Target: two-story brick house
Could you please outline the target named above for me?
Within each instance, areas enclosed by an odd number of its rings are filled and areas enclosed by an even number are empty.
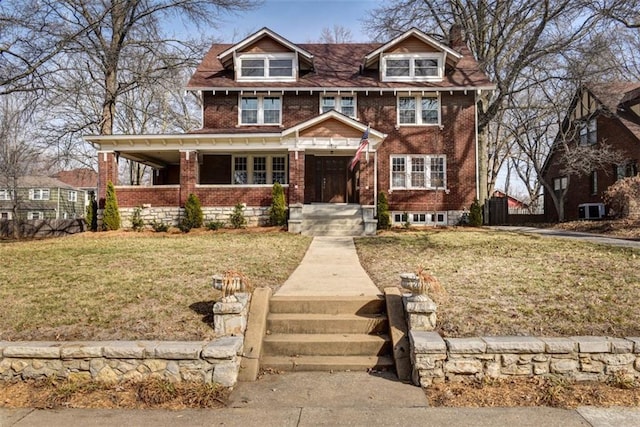
[[[476,103],[479,93],[493,89],[456,30],[445,44],[414,28],[386,43],[336,44],[294,44],[265,27],[237,44],[213,44],[186,87],[202,99],[202,129],[183,135],[123,135],[86,137],[98,150],[99,178],[98,198],[104,198],[107,181],[117,182],[117,158],[126,157],[154,167],[153,186],[115,186],[122,210],[140,205],[165,211],[163,215],[176,216],[190,192],[199,196],[208,219],[231,210],[236,203],[246,203],[248,219],[264,219],[271,200],[271,188],[274,181],[283,184],[292,217],[300,206],[318,203],[375,206],[380,190],[388,196],[393,221],[401,221],[402,212],[408,212],[410,221],[417,224],[453,224],[478,194]],[[352,169],[349,165],[366,132],[368,137],[359,161]]]
[[[621,154],[625,161],[620,164],[612,164],[584,175],[567,177],[562,171],[561,153],[555,146],[548,157],[543,170],[544,179],[553,185],[553,190],[560,196],[564,191],[564,220],[573,220],[584,218],[599,218],[606,213],[602,194],[618,179],[638,175],[640,158],[640,82],[589,83],[578,90],[568,110],[565,121],[569,129],[574,130],[565,133],[574,137],[568,144],[581,144],[587,146],[596,146],[605,143]],[[545,216],[551,221],[557,221],[559,217],[550,193],[545,192],[544,202],[545,206]]]

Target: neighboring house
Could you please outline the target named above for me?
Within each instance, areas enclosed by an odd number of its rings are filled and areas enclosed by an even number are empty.
[[[509,209],[521,209],[523,210],[528,209],[529,205],[522,201],[499,190],[494,190],[493,197],[503,198],[506,197],[507,199],[507,205]]]
[[[73,187],[84,191],[86,196],[85,205],[88,205],[90,191],[96,195],[98,183],[98,174],[93,169],[87,168],[78,168],[66,171],[61,171],[53,175],[52,178],[55,178]]]
[[[19,178],[17,191],[18,201],[18,214],[22,220],[67,219],[83,218],[85,211],[85,191],[76,188],[54,178],[38,176],[27,176]],[[0,183],[0,219],[10,220],[14,219],[12,189]]]
[[[594,145],[605,143],[623,154],[625,161],[620,164],[612,164],[604,169],[594,170],[587,175],[566,177],[562,173],[558,150],[552,149],[543,170],[544,179],[553,185],[554,190],[559,194],[566,192],[564,199],[564,208],[565,220],[573,220],[581,218],[598,218],[604,215],[603,194],[615,181],[622,178],[637,175],[640,158],[640,83],[617,82],[586,85],[578,91],[571,104],[565,120],[570,129],[575,129],[573,144]],[[557,221],[559,216],[551,196],[545,191],[545,215],[549,221]]]
[[[408,212],[410,221],[417,224],[454,224],[478,195],[477,134],[476,107],[479,94],[496,88],[481,70],[456,29],[445,44],[414,28],[386,43],[346,44],[294,44],[266,28],[235,44],[213,44],[186,87],[202,98],[203,129],[183,135],[118,135],[85,137],[98,149],[99,179],[98,198],[104,200],[107,181],[113,181],[122,211],[138,206],[170,212],[177,217],[190,192],[198,195],[208,218],[220,211],[230,212],[236,203],[246,203],[249,220],[265,219],[271,199],[271,188],[274,181],[283,184],[290,209],[313,203],[375,205],[379,190],[387,194],[393,221],[402,223],[402,212]],[[153,167],[153,186],[117,186],[117,160],[121,156]],[[349,166],[366,131],[368,142],[353,170]]]

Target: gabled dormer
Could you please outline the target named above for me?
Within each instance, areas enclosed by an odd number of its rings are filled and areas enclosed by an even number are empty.
[[[267,28],[264,28],[217,55],[224,68],[234,70],[234,80],[240,82],[279,82],[296,81],[302,72],[308,71],[313,68],[313,55]]]
[[[364,69],[378,68],[380,81],[385,82],[435,82],[442,81],[445,75],[447,65],[454,66],[462,58],[461,54],[441,43],[417,29],[413,28],[366,55],[363,64]]]

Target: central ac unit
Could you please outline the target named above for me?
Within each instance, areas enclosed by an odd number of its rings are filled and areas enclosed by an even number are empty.
[[[578,215],[579,219],[602,219],[605,215],[605,208],[603,203],[585,203],[578,205]]]

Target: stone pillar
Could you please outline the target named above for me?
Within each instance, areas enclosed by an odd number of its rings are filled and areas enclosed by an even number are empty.
[[[304,192],[305,184],[304,180],[305,176],[305,151],[289,151],[289,179],[288,202],[289,205],[304,203]]]
[[[118,185],[118,164],[115,151],[98,151],[98,194],[96,195],[100,210],[103,209],[105,201],[107,185],[109,181],[113,183],[113,185]]]
[[[184,206],[190,193],[195,193],[195,186],[198,181],[198,152],[193,150],[180,151],[180,202],[181,206]]]
[[[296,204],[289,204],[289,210],[288,231],[289,233],[300,234],[302,231],[303,213],[302,215],[303,206],[300,202]]]
[[[363,219],[365,227],[365,235],[370,236],[375,236],[376,234],[378,220],[374,218],[375,206],[371,205],[362,206]]]
[[[234,295],[236,298],[231,298],[225,302],[221,301],[214,304],[213,308],[214,318],[214,329],[217,336],[235,336],[244,334],[247,325],[247,321],[250,297],[250,293],[239,293]]]
[[[417,275],[413,273],[401,273],[401,286],[412,293],[403,297],[403,302],[407,319],[409,330],[424,331],[431,331],[435,330],[437,320],[436,311],[437,307],[434,301],[426,295],[426,291],[420,281]]]

